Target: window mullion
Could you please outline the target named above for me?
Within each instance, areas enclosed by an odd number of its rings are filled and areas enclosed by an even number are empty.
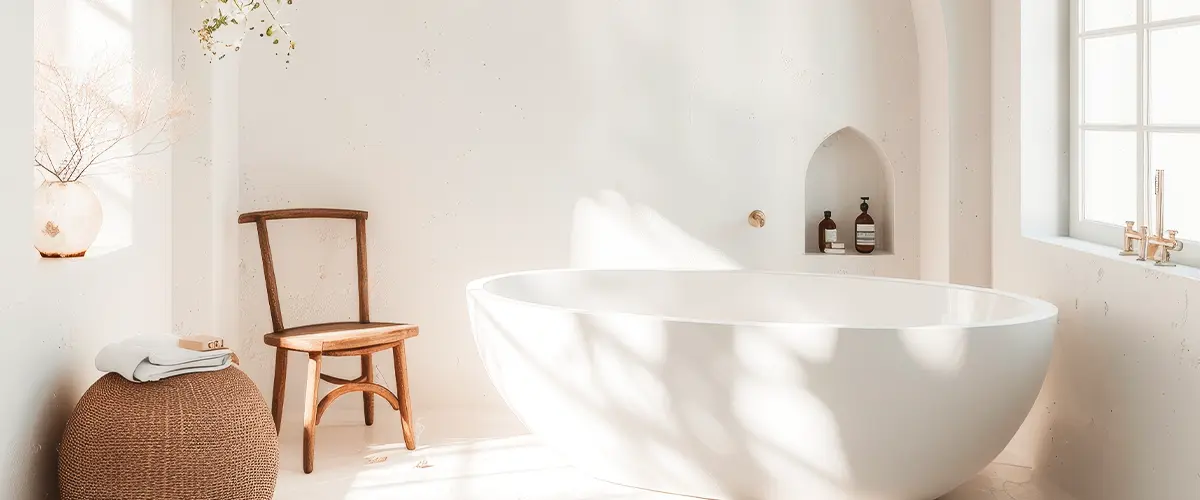
[[[1151,31],[1163,29],[1178,28],[1200,25],[1200,15],[1193,15],[1193,16],[1155,21],[1151,21],[1147,20],[1144,24],[1145,29]]]
[[[1149,124],[1149,123],[1143,127],[1147,132],[1162,133],[1200,133],[1200,125],[1165,125]],[[1095,127],[1090,125],[1083,128],[1100,128],[1104,126]]]
[[[1136,125],[1097,124],[1082,124],[1077,126],[1080,130],[1093,131],[1133,132],[1136,132],[1149,127],[1143,127]]]
[[[1149,185],[1148,152],[1147,144],[1148,134],[1146,129],[1148,102],[1147,90],[1148,86],[1148,56],[1148,35],[1146,27],[1148,9],[1146,0],[1137,0],[1137,75],[1137,174],[1138,184],[1137,188],[1138,226],[1148,225],[1150,220],[1147,190]]]
[[[1083,32],[1078,36],[1082,39],[1100,38],[1133,33],[1141,29],[1145,29],[1144,25],[1137,25],[1113,27]]]
[[[1087,39],[1107,37],[1124,34],[1130,34],[1140,30],[1146,30],[1150,31],[1186,27],[1200,25],[1200,15],[1156,21],[1149,21],[1148,18],[1138,20],[1137,24],[1133,25],[1111,27],[1087,31],[1080,28],[1077,32],[1080,39]],[[1087,1],[1081,2],[1086,5]]]
[[[1069,12],[1068,16],[1070,25],[1069,76],[1070,81],[1069,106],[1069,142],[1070,146],[1069,165],[1068,227],[1067,235],[1078,238],[1077,232],[1081,230],[1085,212],[1084,207],[1086,194],[1083,189],[1084,181],[1082,173],[1083,164],[1082,157],[1082,131],[1080,127],[1084,122],[1083,116],[1084,88],[1082,84],[1082,57],[1083,43],[1081,37],[1083,26],[1085,4],[1084,0],[1071,0],[1069,4]]]

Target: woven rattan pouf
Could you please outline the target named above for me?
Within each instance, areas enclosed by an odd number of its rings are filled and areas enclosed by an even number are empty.
[[[271,500],[275,488],[278,469],[278,439],[271,415],[255,384],[241,371],[233,367],[218,371],[185,375],[136,385],[111,372],[97,381],[83,396],[67,423],[61,445],[59,463],[60,492],[63,500]]]

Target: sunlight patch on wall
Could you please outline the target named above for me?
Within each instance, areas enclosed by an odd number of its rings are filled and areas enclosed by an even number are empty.
[[[108,96],[117,103],[128,104],[134,100],[137,89],[134,64],[124,64],[134,58],[134,35],[132,24],[136,0],[38,0],[35,5],[35,54],[41,61],[52,61],[82,73],[98,65],[107,65],[116,69],[107,85],[121,90]],[[99,235],[88,256],[96,256],[129,247],[133,244],[133,203],[135,187],[134,176],[127,172],[138,162],[119,160],[93,166],[82,180],[95,192],[101,203],[104,220]],[[128,140],[114,148],[105,157],[117,157],[135,153]],[[155,168],[161,166],[162,158],[151,158]]]
[[[629,202],[622,194],[606,189],[592,197],[581,198],[575,205],[572,235],[571,266],[579,268],[613,268],[636,269],[658,268],[679,269],[738,269],[742,266],[711,246],[695,238],[650,207]]]
[[[132,215],[133,181],[128,173],[115,173],[91,176],[85,181],[96,193],[101,202],[104,215],[104,225],[93,247],[95,251],[89,254],[94,254],[115,251],[133,244],[133,219]]]
[[[133,13],[133,0],[66,0],[68,29],[62,55],[69,58],[68,62],[78,64],[86,64],[99,53],[106,53],[116,57],[131,57],[133,50],[133,36],[130,26]]]

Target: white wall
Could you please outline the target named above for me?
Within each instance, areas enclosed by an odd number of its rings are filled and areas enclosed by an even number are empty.
[[[425,332],[409,349],[417,410],[499,404],[477,360],[465,313],[463,286],[469,279],[512,270],[566,266],[633,266],[739,267],[917,276],[919,117],[916,35],[908,2],[873,0],[607,2],[527,0],[502,4],[478,1],[404,2],[369,0],[348,9],[326,1],[300,4],[293,19],[301,47],[288,68],[260,45],[241,51],[241,210],[307,206],[342,206],[370,210],[373,318],[418,322]],[[804,257],[804,169],[822,140],[846,125],[858,128],[881,149],[895,171],[894,256]],[[273,225],[287,323],[353,317],[351,228],[335,223]],[[253,230],[242,228],[241,332],[250,343],[270,328]],[[260,345],[256,379],[269,384],[270,351]],[[767,227],[756,231],[745,220],[755,208],[767,212]],[[291,381],[302,380],[301,363],[292,363]],[[288,400],[300,401],[298,382]]]
[[[36,497],[44,488],[45,475],[35,475],[34,471],[45,467],[49,453],[38,455],[33,451],[53,442],[39,432],[37,421],[46,405],[45,390],[53,391],[53,383],[46,382],[55,372],[55,367],[44,365],[41,358],[54,349],[33,325],[36,315],[31,311],[34,264],[28,232],[32,215],[32,191],[28,189],[29,171],[16,166],[27,165],[32,148],[33,100],[32,86],[33,0],[13,0],[0,3],[0,67],[5,68],[4,78],[0,78],[0,163],[7,166],[0,169],[0,234],[0,271],[4,284],[0,290],[0,337],[13,345],[28,346],[23,354],[0,364],[0,376],[10,384],[5,389],[6,401],[0,408],[0,497],[19,499]]]
[[[980,286],[991,285],[991,223],[989,100],[990,93],[989,20],[989,0],[912,0],[920,47],[921,138],[920,208],[921,230],[920,247],[922,279]]]
[[[941,0],[911,0],[919,49],[920,85],[920,169],[919,195],[921,236],[919,240],[920,278],[927,280],[950,282],[950,244],[950,142],[951,136],[950,119],[950,66],[945,15]]]
[[[991,266],[991,198],[990,65],[990,20],[988,0],[943,0],[945,30],[949,45],[950,85],[949,89],[950,115],[950,152],[947,206],[949,221],[949,282],[977,286],[992,285]]]
[[[1195,395],[1200,376],[1200,325],[1191,317],[1191,295],[1200,296],[1200,276],[1185,270],[1168,272],[1113,256],[1116,248],[1039,241],[1022,236],[1022,225],[1029,235],[1055,231],[1058,225],[1046,222],[1057,208],[1052,196],[1061,184],[1051,179],[1040,186],[1030,184],[1045,172],[1060,172],[1066,157],[1066,124],[1059,116],[1065,105],[1061,72],[1066,48],[1066,24],[1062,3],[1026,0],[993,2],[994,272],[996,287],[1044,298],[1058,305],[1061,315],[1056,350],[1044,391],[1010,451],[1029,457],[1037,471],[1080,500],[1174,499],[1193,498],[1200,487],[1200,451],[1194,445],[1200,438],[1200,406]],[[1043,196],[1032,196],[1030,187]]]
[[[34,49],[35,6],[39,26],[59,26],[51,31],[62,36],[38,38],[38,46],[59,52],[65,57],[96,41],[88,36],[102,36],[112,49],[133,50],[141,67],[162,70],[170,66],[170,51],[161,43],[171,16],[170,5],[154,0],[11,0],[0,3],[0,68],[4,68],[4,78],[0,79],[0,165],[0,243],[0,329],[0,338],[16,351],[0,367],[0,377],[7,381],[4,405],[0,405],[0,498],[19,500],[57,497],[55,452],[65,419],[83,391],[100,375],[93,367],[93,358],[101,345],[132,334],[170,331],[170,191],[169,158],[156,158],[139,165],[148,174],[124,179],[119,176],[96,182],[111,218],[102,231],[111,245],[82,260],[60,261],[39,259],[31,244],[32,190],[30,184],[33,111],[32,69]],[[112,36],[114,25],[130,29],[128,37]]]
[[[203,8],[193,0],[175,0],[173,22],[174,63],[171,70],[175,81],[186,83],[194,113],[188,134],[172,148],[172,222],[171,231],[172,253],[172,320],[175,333],[183,335],[210,334],[228,337],[237,329],[238,292],[237,236],[238,160],[238,73],[240,59],[233,57],[213,64],[209,55],[203,53],[192,29],[214,6]],[[240,351],[249,351],[250,344],[233,346]]]

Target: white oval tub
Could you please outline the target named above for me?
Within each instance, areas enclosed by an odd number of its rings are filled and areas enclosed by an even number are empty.
[[[477,280],[467,287],[475,340],[490,377],[511,409],[535,435],[585,473],[614,483],[689,496],[725,500],[932,500],[971,478],[1001,452],[1028,413],[1040,389],[1051,353],[1058,309],[1046,302],[983,289],[894,279],[740,271],[594,271],[560,270],[519,273]]]

